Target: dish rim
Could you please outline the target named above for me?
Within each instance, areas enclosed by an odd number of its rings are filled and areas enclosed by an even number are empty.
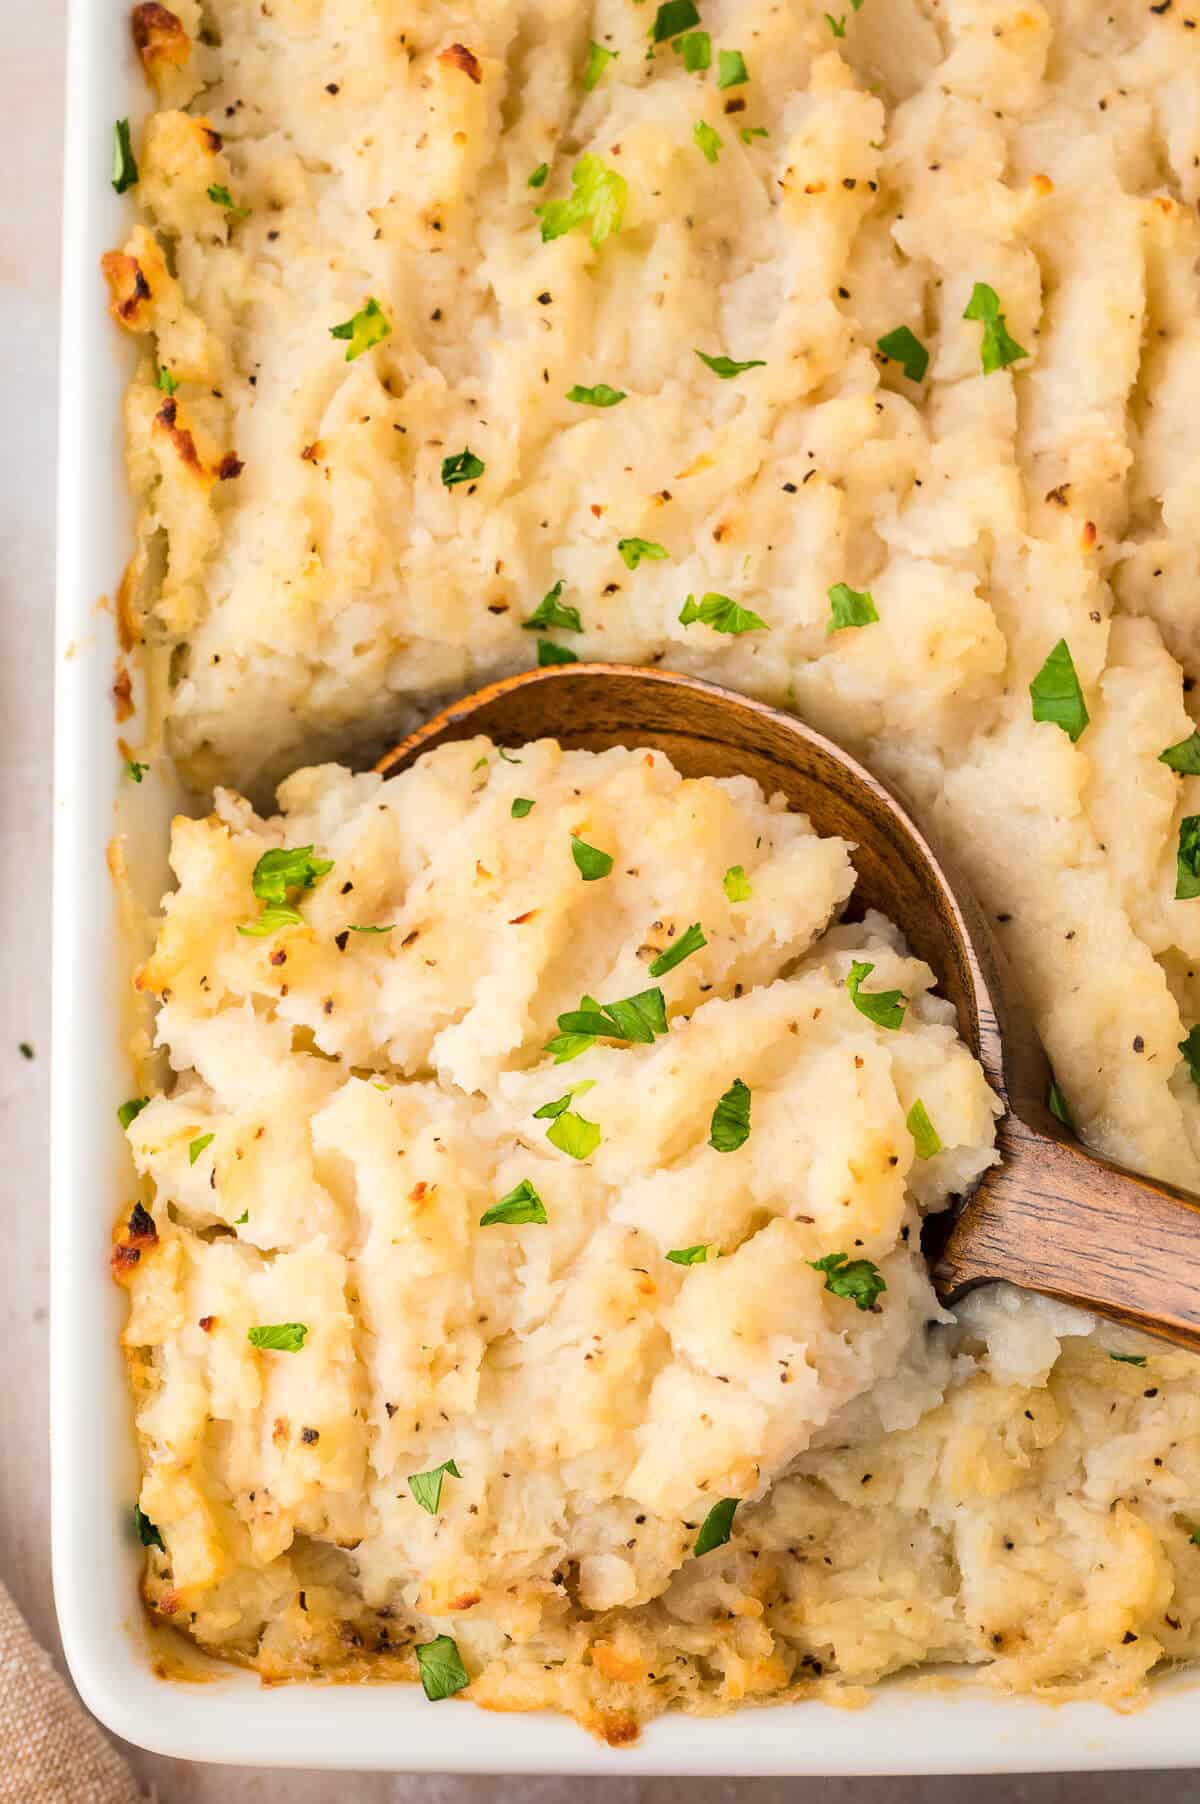
[[[1195,1764],[1195,1675],[1185,1671],[1156,1683],[1147,1706],[1124,1715],[1092,1702],[1051,1707],[929,1677],[888,1681],[862,1714],[813,1701],[703,1718],[669,1715],[649,1724],[633,1748],[610,1750],[561,1716],[435,1711],[414,1685],[310,1683],[270,1688],[235,1668],[196,1684],[155,1675],[156,1650],[135,1590],[140,1554],[128,1529],[136,1465],[124,1369],[116,1339],[125,1301],[106,1277],[110,1232],[130,1176],[112,1111],[122,1092],[117,1048],[125,961],[113,957],[119,921],[104,856],[115,823],[160,852],[175,795],[156,779],[139,790],[136,820],[127,810],[108,694],[116,642],[111,614],[96,607],[102,587],[116,584],[131,544],[119,407],[133,352],[117,342],[104,308],[98,258],[128,226],[127,209],[107,184],[108,147],[114,118],[141,119],[148,107],[119,0],[69,0],[58,459],[51,1104],[51,1532],[55,1599],[66,1662],[84,1702],[108,1729],[141,1748],[185,1760],[276,1768],[624,1777],[914,1775],[1189,1767]]]

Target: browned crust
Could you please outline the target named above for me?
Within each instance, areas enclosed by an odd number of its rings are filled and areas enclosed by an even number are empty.
[[[148,304],[152,297],[151,287],[137,259],[125,252],[111,251],[103,254],[100,260],[101,270],[110,288],[109,311],[116,323],[126,330],[135,332],[144,331],[149,327]]]
[[[145,68],[152,73],[157,65],[180,67],[189,59],[192,43],[179,18],[158,0],[143,0],[131,10],[131,27],[134,44]]]
[[[455,42],[438,52],[438,61],[458,69],[469,77],[471,81],[477,85],[482,82],[482,73],[480,63],[472,51],[463,44]]]
[[[115,1281],[123,1285],[127,1283],[145,1255],[159,1242],[154,1218],[139,1203],[135,1203],[127,1219],[119,1222],[114,1235],[114,1243],[110,1259],[110,1270]]]
[[[131,675],[122,658],[118,656],[114,666],[114,678],[110,690],[116,719],[119,724],[131,717],[134,711]]]

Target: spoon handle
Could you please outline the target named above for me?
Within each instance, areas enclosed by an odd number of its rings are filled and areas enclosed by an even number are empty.
[[[1200,1351],[1200,1199],[1118,1167],[1072,1143],[1041,1134],[1011,1114],[1001,1127],[1001,1163],[989,1171],[950,1232],[932,1273],[939,1296],[949,1304],[979,1283],[1003,1279]]]

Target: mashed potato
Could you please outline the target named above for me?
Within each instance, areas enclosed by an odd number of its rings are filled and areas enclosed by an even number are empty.
[[[136,1363],[146,1467],[140,1506],[163,1540],[148,1595],[207,1644],[283,1671],[330,1663],[305,1562],[320,1551],[337,1610],[386,1622],[392,1647],[453,1628],[465,1658],[483,1674],[509,1642],[540,1671],[586,1615],[660,1598],[716,1511],[751,1503],[855,1401],[909,1426],[942,1395],[949,1363],[925,1332],[941,1320],[918,1246],[921,1213],[964,1191],[993,1159],[994,1100],[921,963],[907,957],[886,921],[832,926],[853,886],[847,850],[744,780],[684,780],[654,752],[564,753],[550,740],[508,755],[480,739],[439,750],[391,781],[326,766],[291,777],[269,822],[226,791],[208,821],[176,821],[172,858],[179,881],[140,983],[160,996],[157,1035],[174,1077],[130,1122],[129,1139],[149,1192],[126,1339]],[[297,848],[279,895],[267,894],[286,848]]]
[[[646,55],[653,6],[498,0],[487,7],[183,0],[136,10],[158,106],[137,141],[139,215],[126,243],[105,260],[115,317],[146,347],[126,408],[139,546],[121,595],[156,676],[169,746],[197,787],[230,780],[261,803],[277,775],[328,753],[350,756],[478,678],[571,651],[698,671],[794,708],[906,789],[956,855],[1011,953],[1077,1125],[1122,1162],[1200,1190],[1200,1092],[1178,1051],[1200,1016],[1200,900],[1176,898],[1182,825],[1200,811],[1193,733],[1200,586],[1200,28],[1181,0],[701,0],[702,19]],[[733,1538],[655,1590],[681,1546],[678,1499],[579,1563],[541,1571],[543,1528],[586,1523],[610,1449],[587,1468],[577,1502],[503,1524],[532,1614],[487,1643],[456,1628],[476,1697],[499,1705],[557,1703],[619,1740],[631,1722],[672,1702],[696,1709],[876,1676],[926,1659],[984,1662],[996,1684],[1066,1695],[1129,1696],[1158,1660],[1200,1653],[1200,1366],[999,1291],[916,1337],[900,1383],[841,1372],[833,1422],[763,1406],[747,1434]],[[501,955],[468,862],[455,880],[467,924],[417,968],[392,936],[350,936],[343,955],[330,931],[391,923],[314,888],[269,1002],[242,1001],[209,1071],[204,1008],[184,973],[247,998],[273,942],[233,938],[260,830],[229,801],[232,846],[217,860],[212,826],[179,830],[211,890],[186,931],[186,877],[155,965],[170,993],[161,1030],[181,1073],[133,1127],[147,1175],[168,1186],[159,1257],[144,1260],[131,1332],[139,1383],[178,1369],[197,1445],[172,1452],[170,1562],[151,1551],[151,1593],[269,1672],[391,1659],[425,1620],[415,1592],[382,1605],[359,1535],[373,1403],[358,1335],[373,1303],[350,1297],[338,1222],[372,1193],[345,1147],[374,1143],[337,1111],[447,1108],[446,1138],[490,1197],[500,1177],[497,1134],[559,1091],[525,1092],[539,1038],[587,987],[602,1002],[646,987],[630,932],[621,981],[575,927]],[[230,1264],[215,1290],[258,1310],[256,1255],[326,1303],[318,1343],[268,1360],[248,1446],[204,1426],[215,1378],[242,1394],[245,1340],[227,1369],[179,1300],[210,1254]],[[701,1021],[741,981],[745,1022],[774,995],[772,980],[824,924],[772,905],[736,958],[706,904],[710,947],[671,971],[668,1002]],[[247,1105],[268,1077],[288,1087],[287,1110],[330,1142],[268,1155],[239,1128],[213,1189],[219,1129],[200,1127],[206,1095]],[[683,1299],[725,1282],[737,1259],[691,1269],[644,1259],[659,1349],[686,1340]],[[698,1028],[591,1059],[631,1118],[627,1147],[674,1132],[656,1090],[619,1096],[618,1071],[653,1063]],[[295,1449],[297,1364],[319,1355],[338,1429]],[[823,939],[801,981],[838,991],[848,958],[905,968],[880,923],[877,947]],[[357,809],[326,773],[293,801],[323,848]],[[587,1231],[604,1213],[620,1152],[605,1139],[572,1183]],[[193,1165],[145,1138],[171,1120],[215,1137]],[[280,1498],[213,1503],[257,1463],[280,1468]],[[638,1483],[699,1487],[703,1447],[676,1452]],[[1071,668],[1056,704],[1032,706],[1030,690],[1061,640]],[[427,1385],[461,1375],[441,1368],[443,1320],[431,1280]],[[657,1355],[629,1348],[641,1430]],[[421,1006],[404,1008],[372,987],[398,964]],[[472,1571],[489,1553],[418,1525]],[[483,1094],[493,1126],[464,1136],[462,1111]],[[603,1438],[586,1384],[572,1430]],[[236,1168],[258,1176],[222,1224]],[[344,1071],[383,1071],[409,1104]],[[699,914],[663,890],[678,934]],[[653,1217],[695,1200],[656,1187]],[[479,1476],[444,1479],[456,1512]]]

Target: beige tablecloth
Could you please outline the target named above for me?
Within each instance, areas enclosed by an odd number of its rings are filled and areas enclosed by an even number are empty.
[[[113,1748],[33,1638],[5,1588],[0,1583],[0,1804],[142,1804],[145,1796],[124,1760]]]

